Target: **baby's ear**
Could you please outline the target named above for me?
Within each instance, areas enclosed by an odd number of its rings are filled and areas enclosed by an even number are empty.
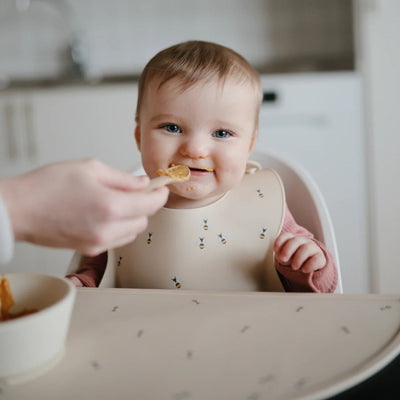
[[[135,132],[136,133],[134,133],[137,146],[138,150],[141,151],[141,135],[140,126],[138,125],[136,125]]]

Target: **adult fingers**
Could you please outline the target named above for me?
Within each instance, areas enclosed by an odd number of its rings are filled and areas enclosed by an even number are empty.
[[[131,219],[146,216],[151,216],[167,202],[169,190],[164,187],[150,192],[142,190],[127,192],[110,191],[106,206],[111,217],[117,219]]]
[[[135,176],[129,173],[110,166],[100,162],[96,160],[86,160],[86,162],[91,163],[96,172],[99,179],[103,184],[111,188],[122,190],[128,190],[141,189],[147,186],[149,182],[149,178],[145,176]]]
[[[98,228],[92,236],[88,236],[86,241],[82,241],[79,246],[81,247],[77,251],[87,256],[95,256],[107,250],[108,249],[122,246],[136,239],[137,235],[144,231],[147,227],[148,221],[146,217],[135,218],[135,219],[115,221]]]

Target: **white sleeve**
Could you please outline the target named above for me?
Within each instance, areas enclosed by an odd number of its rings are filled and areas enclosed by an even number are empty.
[[[10,221],[6,207],[0,195],[0,264],[4,264],[10,261],[12,258],[14,250],[14,239]]]

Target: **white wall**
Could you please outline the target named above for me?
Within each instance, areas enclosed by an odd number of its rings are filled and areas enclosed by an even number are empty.
[[[366,123],[368,138],[368,147],[367,152],[369,168],[370,198],[370,225],[372,280],[372,291],[380,293],[400,293],[400,258],[399,254],[400,200],[400,83],[400,2],[396,0],[376,0],[370,1],[358,0],[356,4],[358,21],[357,28],[358,58],[357,63],[364,77],[366,117]]]

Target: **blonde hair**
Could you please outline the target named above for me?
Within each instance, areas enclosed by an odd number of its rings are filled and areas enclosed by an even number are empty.
[[[235,78],[238,83],[245,82],[253,86],[256,103],[256,126],[258,126],[258,116],[260,107],[262,100],[262,89],[259,74],[249,63],[245,58],[231,49],[215,43],[202,41],[187,41],[170,47],[163,50],[156,54],[146,65],[139,79],[138,97],[135,121],[139,123],[139,115],[145,91],[149,84],[156,79],[159,82],[158,89],[169,80],[176,78],[180,81],[182,90],[185,90],[196,83],[202,80],[207,80],[216,77],[220,80],[222,85],[227,78]]]

